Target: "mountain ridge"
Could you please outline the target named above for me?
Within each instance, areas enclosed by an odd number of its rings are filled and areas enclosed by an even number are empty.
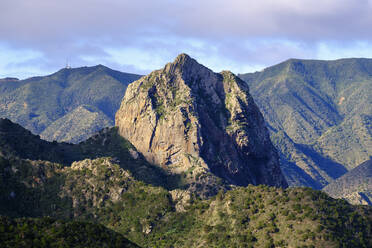
[[[371,123],[372,95],[372,59],[343,59],[330,61],[291,59],[258,72],[238,75],[248,83],[253,97],[259,106],[269,127],[272,138],[280,154],[283,170],[289,180],[290,185],[303,186],[309,186],[320,189],[321,188],[367,159],[372,155],[372,127]],[[292,143],[292,148],[282,145]],[[327,167],[336,169],[327,171]],[[287,135],[280,135],[282,131]],[[295,157],[290,155],[295,153]]]
[[[140,75],[119,72],[101,65],[91,67],[69,68],[64,68],[52,74],[42,77],[34,77],[23,80],[2,82],[0,85],[0,117],[8,118],[23,125],[32,132],[36,134],[40,134],[45,139],[50,141],[57,140],[77,143],[88,138],[97,131],[107,126],[113,126],[115,112],[119,108],[120,100],[124,94],[126,88],[129,83],[139,78]],[[81,105],[86,105],[99,110],[95,112],[99,119],[104,119],[98,127],[91,123],[89,126],[76,128],[63,122],[63,118]],[[61,136],[53,137],[52,133],[56,132],[62,128],[67,134]],[[41,134],[49,127],[48,134]],[[85,117],[92,118],[89,114]]]
[[[322,190],[331,196],[335,198],[342,198],[346,199],[353,204],[357,204],[372,205],[372,161],[371,159],[364,162],[348,172],[325,187]]]

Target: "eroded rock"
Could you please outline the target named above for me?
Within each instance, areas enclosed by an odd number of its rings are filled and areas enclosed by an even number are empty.
[[[180,54],[175,61],[166,65],[163,69],[155,71],[129,85],[119,110],[116,115],[116,124],[119,128],[120,135],[129,140],[148,161],[165,169],[171,173],[184,174],[190,183],[196,182],[205,175],[215,175],[232,185],[264,184],[282,187],[286,188],[287,184],[280,170],[277,152],[270,141],[269,134],[262,116],[251,96],[247,85],[233,74],[227,71],[215,73],[197,62],[185,54]]]

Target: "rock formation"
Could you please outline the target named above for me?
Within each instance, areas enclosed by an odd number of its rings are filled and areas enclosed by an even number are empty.
[[[185,54],[181,54],[173,62],[166,65],[163,69],[152,72],[129,85],[119,110],[116,114],[115,122],[119,129],[120,135],[129,140],[145,157],[148,161],[165,169],[171,173],[183,174],[187,181],[200,181],[207,175],[213,174],[221,178],[226,182],[233,185],[264,184],[282,187],[288,186],[279,167],[278,155],[270,140],[268,131],[261,113],[249,93],[248,86],[231,72],[225,71],[218,73],[213,72]]]

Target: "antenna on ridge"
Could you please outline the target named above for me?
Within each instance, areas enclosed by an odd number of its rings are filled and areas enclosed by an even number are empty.
[[[69,69],[71,69],[71,67],[68,62],[68,59],[66,59],[66,67],[64,68]]]

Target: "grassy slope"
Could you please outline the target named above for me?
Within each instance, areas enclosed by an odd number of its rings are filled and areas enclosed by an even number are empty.
[[[302,185],[320,188],[367,159],[372,155],[371,130],[372,102],[372,60],[366,59],[347,59],[331,61],[298,60],[292,59],[259,72],[240,75],[250,86],[251,93],[262,112],[270,128],[283,163],[283,170],[288,180],[291,185]],[[283,131],[286,135],[281,135],[279,131]],[[293,148],[289,149],[289,142]]]
[[[63,69],[53,74],[43,77],[36,77],[18,81],[4,81],[0,82],[0,117],[5,117],[20,124],[36,134],[40,134],[49,127],[49,129],[41,135],[44,139],[51,140],[55,137],[59,141],[72,141],[76,142],[86,139],[97,130],[94,123],[83,128],[77,132],[74,125],[64,122],[63,118],[84,104],[91,109],[98,109],[94,113],[105,119],[111,120],[110,124],[113,125],[114,116],[119,106],[127,85],[141,76],[138,75],[123,73],[109,69],[109,68],[99,65],[99,66],[68,69]],[[53,134],[61,129],[71,132],[70,137],[68,135],[54,137]],[[86,112],[81,115],[74,118],[87,119],[91,118],[92,113]],[[102,121],[99,129],[106,127],[107,123]],[[73,138],[79,136],[78,140]]]

